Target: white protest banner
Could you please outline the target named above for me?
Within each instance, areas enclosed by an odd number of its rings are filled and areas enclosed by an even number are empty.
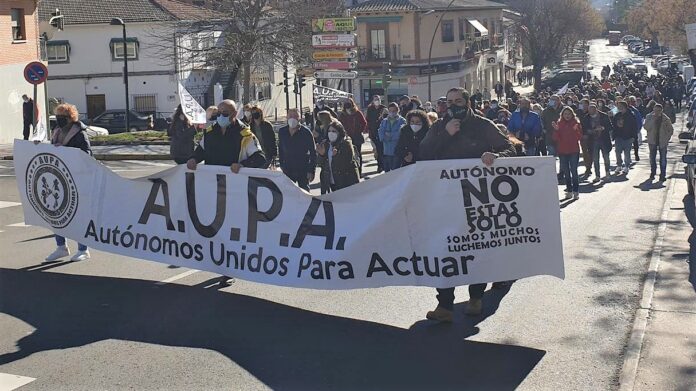
[[[352,94],[342,91],[323,86],[316,85],[312,85],[313,96],[315,101],[322,100],[329,103],[337,103],[343,100],[347,100],[349,98],[353,96]]]
[[[17,180],[27,224],[47,227],[57,233],[102,251],[232,276],[265,284],[318,289],[347,289],[392,286],[449,287],[475,283],[517,279],[535,275],[564,276],[560,218],[554,160],[548,157],[498,159],[493,167],[483,167],[478,159],[421,162],[317,198],[299,189],[281,172],[244,168],[236,175],[226,167],[200,165],[194,172],[181,165],[144,178],[123,179],[80,150],[16,140],[14,145]]]
[[[207,123],[205,110],[193,97],[179,81],[179,97],[182,109],[185,115],[190,119],[192,124],[203,124]]]

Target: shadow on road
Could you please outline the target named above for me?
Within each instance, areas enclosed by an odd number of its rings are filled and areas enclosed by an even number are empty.
[[[689,223],[692,228],[692,231],[688,239],[690,248],[688,260],[689,264],[689,281],[696,292],[696,208],[693,197],[686,194],[683,199],[685,214]]]
[[[512,345],[475,342],[465,340],[476,324],[495,311],[505,291],[490,291],[485,298],[484,316],[447,326],[417,323],[409,330],[377,323],[321,314],[252,297],[172,284],[158,286],[149,281],[63,274],[0,268],[0,311],[28,323],[37,330],[17,342],[18,352],[0,354],[0,366],[43,351],[77,347],[108,339],[143,342],[152,344],[209,349],[225,355],[272,389],[281,390],[347,389],[354,390],[403,390],[476,389],[513,390],[524,380],[544,355],[544,351]],[[456,310],[461,313],[461,303]]]

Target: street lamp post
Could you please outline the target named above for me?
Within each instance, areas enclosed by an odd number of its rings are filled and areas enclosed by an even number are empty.
[[[430,43],[428,61],[428,100],[432,102],[432,72],[433,74],[432,65],[432,51],[435,37],[438,29],[440,25],[445,12],[452,6],[455,0],[451,0],[447,7],[443,10],[443,14],[440,17],[436,26],[435,27],[432,38]],[[435,10],[430,10],[423,15],[431,14]]]
[[[129,93],[128,70],[128,61],[127,42],[126,25],[121,18],[113,18],[109,25],[122,26],[123,38],[123,46],[124,68],[125,99],[126,103],[125,116],[126,131],[129,132],[130,130],[130,114]]]

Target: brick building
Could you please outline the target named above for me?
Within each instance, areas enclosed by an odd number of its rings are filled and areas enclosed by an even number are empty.
[[[0,99],[3,103],[0,107],[0,143],[10,143],[15,138],[21,138],[23,121],[22,114],[22,94],[33,95],[33,87],[23,79],[23,70],[26,64],[32,61],[38,61],[40,57],[39,28],[37,0],[1,0],[0,5],[0,55]],[[43,85],[38,87],[38,101],[41,115],[45,114],[43,109],[44,95]]]

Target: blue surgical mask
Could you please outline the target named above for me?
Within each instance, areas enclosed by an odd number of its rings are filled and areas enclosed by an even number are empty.
[[[556,102],[555,100],[551,100],[550,102],[549,100],[548,106],[552,108],[555,108],[556,106]]]
[[[228,126],[230,123],[230,118],[227,116],[220,115],[217,117],[217,121],[218,125],[224,128]]]

